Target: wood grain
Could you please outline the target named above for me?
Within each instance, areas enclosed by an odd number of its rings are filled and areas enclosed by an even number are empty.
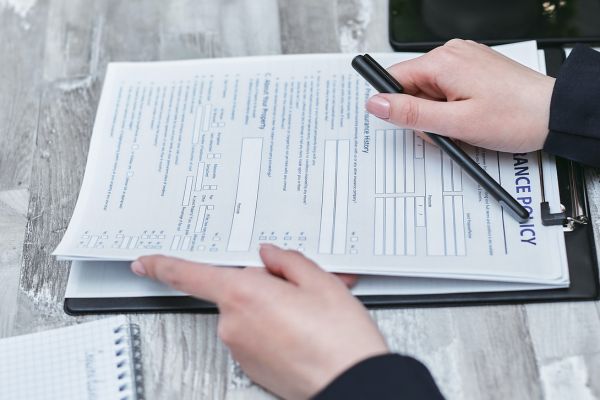
[[[91,130],[108,61],[202,58],[286,53],[390,51],[387,36],[387,0],[235,0],[221,1],[99,0],[31,0],[26,8],[16,0],[0,3],[0,52],[3,58],[0,69],[0,208],[0,337],[67,325],[101,316],[71,318],[61,311],[69,265],[50,256],[68,224],[82,180]],[[600,307],[596,302],[514,306],[381,310],[371,312],[393,350],[415,356],[428,365],[448,399],[565,398],[600,399]],[[217,317],[185,314],[136,314],[129,317],[142,327],[146,390],[150,399],[260,399],[272,396],[251,383],[216,337]],[[586,171],[597,247],[600,243],[600,171]]]
[[[41,71],[44,65],[38,61],[42,58],[46,12],[44,4],[39,4],[23,16],[13,7],[3,7],[0,1],[0,31],[2,35],[0,42],[0,81],[2,85],[0,92],[0,190],[12,189],[27,186],[29,182],[32,152],[34,144],[38,114]]]

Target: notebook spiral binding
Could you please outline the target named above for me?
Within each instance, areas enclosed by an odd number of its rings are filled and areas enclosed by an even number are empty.
[[[120,400],[145,400],[144,388],[140,329],[137,324],[128,324],[120,326],[112,330],[115,336],[114,343],[116,347],[115,354],[116,359],[117,377],[119,385]]]

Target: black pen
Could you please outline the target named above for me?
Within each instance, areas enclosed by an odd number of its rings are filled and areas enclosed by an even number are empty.
[[[529,212],[481,167],[472,159],[455,143],[449,138],[428,132],[424,133],[485,190],[494,198],[498,201],[501,206],[520,223],[528,221],[530,217]],[[379,92],[384,93],[403,93],[403,88],[399,82],[392,76],[368,54],[356,56],[352,61],[352,67]]]

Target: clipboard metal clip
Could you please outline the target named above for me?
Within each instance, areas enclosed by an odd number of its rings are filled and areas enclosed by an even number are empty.
[[[542,200],[540,207],[542,224],[546,226],[551,226],[562,225],[565,232],[570,232],[576,229],[577,226],[584,225],[589,223],[589,218],[587,214],[587,199],[585,189],[585,182],[581,167],[571,161],[563,160],[566,164],[565,167],[567,171],[565,182],[558,182],[567,186],[568,192],[568,199],[566,199],[569,203],[570,215],[567,215],[567,208],[562,203],[560,206],[560,212],[556,213],[552,213],[550,209],[550,205],[545,198],[544,177],[541,159],[540,156],[540,179]]]

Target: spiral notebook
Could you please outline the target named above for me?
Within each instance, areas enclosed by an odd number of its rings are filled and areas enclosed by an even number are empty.
[[[104,399],[139,400],[144,399],[142,368],[139,333],[137,325],[129,324],[127,317],[119,316],[48,331],[8,338],[0,340],[0,397],[8,399]]]

